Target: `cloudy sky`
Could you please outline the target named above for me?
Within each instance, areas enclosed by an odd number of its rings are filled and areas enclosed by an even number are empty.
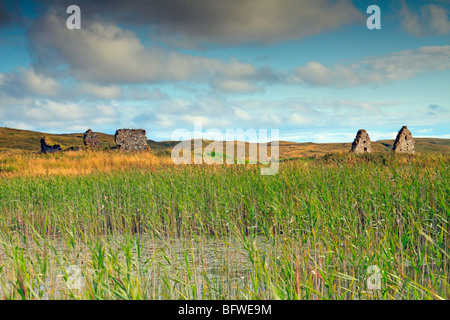
[[[170,140],[173,130],[181,128],[193,130],[195,121],[202,121],[203,129],[279,129],[280,140],[324,142],[351,142],[358,129],[365,128],[374,140],[393,138],[401,127],[406,124],[415,136],[450,138],[450,0],[433,1],[321,0],[166,0],[162,1],[74,0],[11,1],[0,0],[0,126],[56,133],[85,132],[89,127],[98,132],[114,133],[116,128],[142,128],[147,130],[147,138],[155,140]],[[367,9],[373,3],[381,8],[381,30],[370,30],[366,27]],[[68,30],[66,8],[73,3],[81,8],[81,30]]]

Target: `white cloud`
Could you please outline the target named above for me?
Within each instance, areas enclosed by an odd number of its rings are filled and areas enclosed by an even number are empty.
[[[257,92],[261,92],[264,90],[260,88],[255,86],[248,81],[236,80],[222,80],[220,81],[215,81],[213,84],[213,88],[225,93],[244,93]]]
[[[435,71],[441,71],[450,69],[450,46],[429,46],[413,50],[409,50],[397,52],[382,56],[368,57],[356,62],[348,64],[340,64],[328,67],[316,61],[309,62],[304,66],[300,66],[296,68],[290,81],[298,83],[302,83],[314,86],[328,86],[345,87],[369,84],[379,84],[402,80],[407,80],[424,73]]]
[[[103,118],[113,118],[117,117],[117,112],[112,106],[99,105],[95,106],[89,105],[82,105],[75,103],[60,103],[48,99],[44,100],[38,100],[31,106],[24,108],[17,107],[9,111],[17,115],[19,112],[22,119],[27,119],[31,121],[52,122],[58,121],[62,123],[69,121],[87,120],[87,121],[100,115]]]
[[[252,120],[252,116],[247,112],[240,108],[234,107],[234,113],[237,118],[237,119],[245,121],[250,121]]]
[[[351,142],[354,138],[356,133],[336,132],[323,132],[307,131],[299,129],[297,132],[289,133],[284,133],[280,135],[280,141],[289,141],[310,142],[318,143],[341,142]]]
[[[443,35],[450,33],[450,21],[447,9],[441,6],[434,4],[429,4],[424,6],[417,12],[412,11],[407,5],[405,1],[402,1],[401,15],[403,19],[402,24],[403,28],[412,34],[417,36],[434,35],[434,34]]]
[[[27,69],[20,67],[20,68],[7,74],[0,74],[0,93],[7,96],[19,98],[28,97],[36,99],[46,97],[54,99],[62,99],[79,98],[82,96],[99,99],[117,99],[121,97],[122,93],[122,89],[118,86],[112,85],[108,86],[100,85],[94,83],[84,82],[63,86],[57,79],[38,72],[32,67]]]
[[[416,131],[418,132],[416,133],[423,134],[430,133],[434,131],[433,129],[421,129]]]
[[[89,127],[97,127],[109,125],[113,125],[119,122],[119,113],[116,108],[110,105],[102,104],[93,104],[66,102],[59,102],[49,99],[19,99],[15,100],[7,99],[3,99],[0,95],[0,124],[16,128],[35,130],[53,131],[66,132],[74,130],[85,130]],[[5,105],[4,103],[10,103]]]
[[[319,86],[342,85],[347,86],[358,85],[361,81],[360,77],[351,67],[347,66],[338,65],[332,68],[329,68],[316,61],[312,61],[303,66],[297,67],[294,72],[295,77],[297,77],[298,81],[303,82],[307,84]],[[345,83],[341,82],[344,78]]]
[[[0,75],[0,91],[7,92],[9,95],[18,97],[31,96],[50,96],[48,97],[56,96],[59,92],[61,88],[56,79],[37,72],[34,68],[25,69],[21,67],[16,71]]]
[[[297,113],[292,113],[294,114],[289,115],[289,124],[292,125],[302,125],[309,124],[312,122],[308,118],[307,116],[301,115]]]
[[[154,88],[153,90],[148,89],[150,88],[142,87],[131,87],[126,89],[126,98],[132,100],[160,100],[169,98],[169,96],[158,88]]]
[[[384,132],[371,131],[369,134],[372,141],[387,140],[395,139],[398,133],[397,131],[387,132],[388,133]]]
[[[37,74],[34,69],[30,68],[30,69],[22,71],[24,83],[30,90],[33,93],[39,95],[45,95],[49,96],[56,95],[60,88],[59,83],[54,79],[50,77],[47,77],[41,74]]]
[[[122,89],[118,86],[103,86],[91,83],[82,83],[75,89],[79,94],[92,96],[101,99],[119,99],[122,95]]]
[[[165,50],[157,47],[145,47],[134,33],[110,24],[96,22],[83,24],[83,28],[74,32],[65,28],[65,21],[54,14],[50,14],[35,23],[34,27],[30,29],[29,36],[38,58],[37,63],[40,67],[49,68],[56,68],[61,64],[70,66],[70,72],[76,79],[87,82],[109,84],[141,83],[175,81],[207,82],[222,81],[222,85],[216,88],[230,91],[237,90],[241,92],[247,90],[254,91],[254,87],[249,84],[246,88],[244,80],[255,79],[269,75],[266,70],[259,70],[252,65],[239,62],[234,59],[229,62]]]

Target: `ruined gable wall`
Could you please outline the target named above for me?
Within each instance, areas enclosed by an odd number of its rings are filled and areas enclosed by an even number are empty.
[[[359,130],[352,144],[352,146],[350,152],[358,153],[364,153],[366,152],[371,153],[372,151],[371,141],[369,136],[366,130],[362,129],[360,130]]]
[[[115,134],[115,141],[118,146],[119,150],[130,151],[143,151],[149,149],[147,142],[146,131],[142,129],[118,129]]]

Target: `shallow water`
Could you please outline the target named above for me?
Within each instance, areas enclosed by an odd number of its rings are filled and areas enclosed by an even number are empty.
[[[180,238],[171,238],[159,239],[145,234],[129,236],[110,236],[87,242],[69,237],[62,237],[42,239],[24,238],[16,233],[14,238],[2,241],[0,248],[0,297],[18,299],[17,291],[21,284],[16,280],[22,278],[27,288],[32,288],[33,292],[27,299],[60,299],[89,298],[87,291],[101,284],[106,292],[106,299],[120,298],[110,293],[117,288],[113,279],[119,279],[139,291],[143,299],[236,299],[260,297],[273,299],[273,288],[262,279],[261,271],[281,276],[279,256],[307,250],[311,258],[308,262],[288,261],[294,271],[297,264],[308,269],[309,274],[302,274],[303,280],[318,278],[314,264],[324,263],[327,249],[318,247],[312,249],[309,244],[289,243],[282,239],[276,241],[265,238],[255,238],[238,241],[238,237],[225,239],[207,238],[184,239]],[[364,289],[367,276],[366,270],[358,267],[335,265],[322,265],[323,269],[336,274],[348,274],[349,279],[355,276],[355,280],[336,280],[338,285],[332,295],[338,297],[347,292],[349,288],[356,290]],[[427,285],[427,276],[434,267],[432,261],[418,270],[411,267],[411,263],[405,259],[403,271],[409,274],[411,278],[419,279],[422,285]],[[295,278],[290,284],[278,283],[280,285],[295,285]],[[324,290],[319,281],[315,284]],[[432,273],[437,276],[436,269]]]
[[[68,289],[75,287],[86,291],[86,280],[92,282],[97,270],[110,267],[120,269],[123,273],[130,266],[130,274],[141,282],[149,282],[153,290],[163,290],[163,286],[167,286],[161,278],[165,278],[172,286],[180,281],[199,288],[197,294],[199,298],[205,294],[202,289],[215,283],[228,294],[236,295],[240,289],[249,287],[254,269],[247,252],[242,245],[230,239],[223,240],[211,239],[168,239],[162,240],[143,235],[129,237],[117,236],[100,239],[96,242],[87,244],[80,241],[71,243],[59,238],[53,238],[38,242],[18,237],[7,245],[0,248],[0,265],[4,266],[0,276],[1,285],[0,294],[13,290],[17,273],[17,265],[22,261],[27,266],[26,270],[37,296],[43,299],[58,299],[66,297]],[[99,264],[98,249],[105,250],[106,267],[96,268]],[[259,239],[254,241],[258,251],[270,250],[270,246]],[[40,270],[44,260],[48,261],[44,271]],[[161,295],[152,296],[156,298],[166,298]]]

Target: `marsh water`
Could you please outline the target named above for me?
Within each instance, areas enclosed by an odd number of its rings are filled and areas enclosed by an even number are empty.
[[[107,281],[98,274],[103,273],[119,278],[128,277],[136,279],[149,290],[162,293],[150,297],[163,299],[168,297],[163,294],[175,291],[177,286],[197,287],[195,295],[199,298],[206,294],[202,291],[205,286],[218,288],[228,295],[237,295],[239,290],[251,286],[255,271],[249,250],[258,252],[258,254],[273,254],[274,245],[255,238],[250,249],[232,239],[199,238],[193,239],[168,238],[160,239],[140,234],[131,236],[115,236],[87,242],[75,241],[60,238],[40,239],[27,238],[19,236],[0,247],[0,263],[3,267],[0,274],[1,292],[4,293],[15,289],[18,285],[14,280],[20,272],[22,278],[28,278],[32,281],[36,296],[42,299],[57,299],[65,297],[69,289],[78,294],[87,289],[86,282]],[[257,291],[266,289],[262,286]]]
[[[237,238],[220,239],[214,238],[156,238],[144,234],[128,236],[110,236],[99,239],[82,242],[71,237],[62,237],[39,239],[17,235],[3,242],[0,248],[0,295],[4,298],[17,298],[16,292],[24,288],[33,288],[26,298],[41,299],[64,299],[97,297],[129,299],[133,298],[156,299],[188,299],[273,298],[275,289],[271,283],[283,279],[292,280],[281,285],[299,289],[296,279],[301,271],[303,279],[311,279],[311,284],[324,292],[328,289],[321,285],[322,276],[318,273],[318,267],[330,274],[338,275],[334,281],[340,286],[335,289],[338,295],[347,294],[347,299],[359,296],[348,293],[351,286],[354,290],[366,290],[367,268],[346,266],[347,261],[340,265],[333,265],[326,261],[327,248],[313,248],[307,243],[290,242],[286,239],[271,239],[256,237],[237,240]],[[411,276],[425,279],[433,264],[425,265],[419,269],[411,268],[409,262],[404,261],[404,271],[412,271]],[[294,256],[302,256],[307,250],[311,260],[307,262],[296,260]],[[382,278],[384,282],[394,281],[389,277]]]

